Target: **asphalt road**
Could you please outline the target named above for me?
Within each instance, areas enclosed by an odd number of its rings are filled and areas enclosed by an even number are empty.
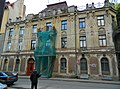
[[[120,89],[120,85],[111,84],[107,84],[95,83],[81,82],[64,81],[52,80],[39,80],[38,83],[38,89]],[[30,89],[31,84],[29,79],[20,79],[15,83],[13,83],[15,84],[11,86],[7,89]]]

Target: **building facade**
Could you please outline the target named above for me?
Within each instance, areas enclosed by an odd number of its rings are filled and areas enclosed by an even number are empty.
[[[2,71],[12,71],[17,72],[21,75],[30,75],[32,70],[35,68],[35,64],[34,51],[36,47],[37,41],[37,30],[44,31],[52,26],[54,26],[56,29],[57,34],[55,43],[56,53],[55,62],[51,65],[54,65],[52,75],[52,77],[76,77],[86,79],[98,79],[117,80],[119,75],[118,73],[117,58],[116,60],[115,50],[112,37],[113,27],[112,23],[113,24],[116,20],[116,16],[115,11],[108,3],[110,2],[105,2],[103,7],[99,8],[94,7],[94,3],[89,7],[88,3],[85,10],[79,11],[76,6],[68,6],[66,2],[60,2],[53,4],[47,5],[47,8],[46,8],[37,14],[35,15],[31,14],[27,15],[26,19],[25,20],[21,20],[9,23],[7,28],[5,37],[3,53],[1,55],[1,61],[0,66]]]
[[[6,0],[1,0],[0,3],[0,29],[1,27],[2,19],[4,11],[5,1]]]
[[[24,4],[24,0],[17,0],[17,1],[12,3],[8,2],[5,2],[5,4],[3,16],[3,20],[2,21],[0,33],[5,33],[6,25],[7,23],[14,22],[18,20],[24,20],[25,18],[25,12],[26,8]]]
[[[17,0],[17,1],[13,3],[8,2],[4,2],[7,0],[1,0],[0,3],[0,5],[3,7],[0,7],[1,8],[0,12],[1,10],[0,15],[0,22],[1,21],[0,25],[1,23],[0,28],[0,57],[3,50],[3,47],[5,38],[5,34],[6,28],[8,23],[13,22],[14,22],[21,19],[24,20],[25,18],[25,9],[24,0]],[[4,11],[4,12],[1,11],[5,10]],[[3,15],[3,18],[1,18],[2,17]],[[0,62],[1,64],[1,59]]]

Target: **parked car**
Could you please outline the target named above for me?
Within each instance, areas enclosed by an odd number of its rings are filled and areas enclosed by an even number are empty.
[[[14,76],[10,76],[3,72],[0,72],[0,83],[7,84],[8,86],[13,84],[15,81],[15,77]]]
[[[0,89],[8,89],[7,85],[0,83]]]
[[[18,73],[10,72],[11,71],[9,71],[3,72],[9,76],[14,76],[15,77],[14,82],[18,81]]]

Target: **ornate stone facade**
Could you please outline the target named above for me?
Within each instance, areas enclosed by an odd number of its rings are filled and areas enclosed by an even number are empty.
[[[61,2],[59,3],[52,4],[47,6],[47,8],[42,11],[38,14],[34,15],[32,14],[28,15],[24,21],[13,22],[9,24],[8,28],[6,29],[6,33],[4,45],[4,50],[1,57],[1,70],[14,71],[18,72],[21,75],[29,75],[34,68],[35,66],[35,60],[33,55],[36,42],[36,35],[37,29],[41,29],[41,31],[47,30],[46,29],[46,25],[49,29],[50,26],[54,26],[56,29],[57,34],[55,46],[57,50],[56,58],[54,63],[53,74],[52,72],[53,77],[73,77],[93,79],[98,79],[117,80],[118,78],[118,72],[117,63],[114,46],[112,36],[113,29],[111,24],[115,21],[116,21],[116,17],[115,10],[111,7],[94,8],[94,4],[93,2],[92,7],[86,8],[85,10],[79,11],[76,6],[67,6],[66,2]]]

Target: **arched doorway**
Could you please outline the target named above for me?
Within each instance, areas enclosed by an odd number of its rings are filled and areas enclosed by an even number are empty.
[[[67,65],[67,60],[65,58],[61,58],[60,65],[60,72],[62,73],[66,73]]]
[[[27,70],[26,75],[29,76],[32,72],[34,69],[34,67],[35,63],[33,58],[29,58],[27,64]]]
[[[7,70],[8,60],[9,59],[6,59],[4,60],[3,71],[6,71]]]
[[[87,62],[86,58],[81,58],[80,61],[80,73],[83,74],[87,74],[88,73],[88,69]]]

